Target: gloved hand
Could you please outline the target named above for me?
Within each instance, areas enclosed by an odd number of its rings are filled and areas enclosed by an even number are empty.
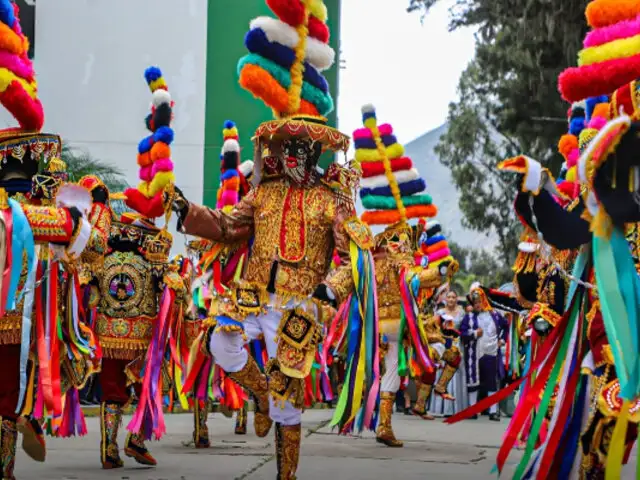
[[[542,318],[538,318],[534,320],[533,325],[534,330],[541,336],[545,336],[549,334],[550,330],[552,329],[552,325],[548,322]]]
[[[519,183],[521,192],[530,193],[537,196],[543,188],[562,199],[566,196],[557,189],[556,183],[548,169],[543,167],[538,161],[523,155],[521,155],[501,162],[498,166],[498,169],[509,172],[519,174],[520,179]]]
[[[325,284],[322,283],[318,285],[313,294],[312,297],[320,301],[320,302],[327,303],[333,307],[333,308],[337,308],[337,304],[336,299],[334,294],[329,287]]]

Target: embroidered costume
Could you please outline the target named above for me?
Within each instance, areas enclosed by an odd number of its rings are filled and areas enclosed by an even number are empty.
[[[173,139],[173,131],[170,126],[173,104],[160,70],[154,66],[145,71],[145,78],[153,94],[152,111],[146,122],[151,134],[140,142],[138,155],[141,183],[138,189],[127,189],[124,202],[137,212],[125,212],[118,221],[113,221],[109,233],[107,252],[102,269],[93,269],[89,296],[97,310],[96,329],[104,357],[99,379],[102,392],[101,417],[101,462],[104,469],[120,468],[124,465],[120,458],[117,437],[124,407],[129,401],[132,387],[137,396],[138,405],[132,421],[127,427],[129,431],[125,446],[125,454],[143,465],[155,465],[156,461],[147,450],[145,443],[153,435],[159,439],[165,431],[162,409],[162,393],[171,388],[164,358],[170,329],[174,327],[183,313],[186,288],[176,265],[169,266],[169,255],[172,243],[171,235],[164,229],[157,228],[153,222],[154,218],[165,213],[163,199],[164,191],[172,191],[173,167],[169,145]]]
[[[260,124],[254,136],[255,150],[254,188],[229,211],[204,207],[180,199],[173,204],[180,216],[180,227],[183,232],[226,245],[252,241],[250,254],[239,278],[213,300],[210,315],[215,324],[206,334],[206,343],[217,364],[254,397],[256,405],[254,424],[257,436],[266,436],[275,420],[278,479],[293,479],[297,470],[301,433],[301,409],[304,403],[304,382],[314,362],[326,305],[338,306],[353,294],[363,307],[355,319],[363,327],[373,324],[374,312],[370,309],[372,268],[353,278],[351,256],[363,263],[370,262],[371,232],[356,218],[353,198],[357,172],[333,163],[321,172],[317,167],[322,151],[347,151],[349,138],[327,125],[324,116],[334,108],[327,82],[320,72],[333,64],[334,53],[328,44],[327,9],[321,1],[268,1],[278,19],[263,17],[253,20],[244,42],[251,53],[239,62],[240,85],[273,109],[277,119]],[[246,342],[264,335],[269,360],[265,376],[245,348]],[[367,391],[373,392],[365,423],[372,423],[377,405],[377,379],[371,371],[366,378]],[[351,423],[362,403],[361,397],[354,400],[345,415]],[[331,253],[336,248],[342,260],[341,266],[330,272]],[[367,345],[369,358],[374,357],[377,346]],[[361,396],[363,382],[356,386]]]
[[[438,248],[432,250],[431,256],[425,251],[424,263],[422,256],[414,257],[418,245],[414,231],[406,221],[412,218],[433,217],[437,212],[429,195],[423,192],[427,187],[409,158],[404,157],[404,149],[397,141],[389,124],[378,126],[375,110],[372,106],[364,106],[363,111],[364,128],[355,131],[356,160],[362,163],[363,175],[360,194],[366,211],[362,216],[363,221],[372,225],[387,225],[386,229],[376,236],[374,253],[378,299],[380,332],[383,336],[384,372],[381,382],[381,395],[380,418],[376,440],[390,447],[402,447],[403,443],[396,439],[390,422],[397,392],[400,388],[401,377],[408,374],[408,364],[403,345],[405,338],[414,350],[419,369],[435,378],[435,369],[440,357],[429,345],[433,339],[428,337],[418,323],[417,297],[421,289],[439,287],[454,270],[449,267],[454,265],[443,236]],[[421,411],[424,415],[424,402],[423,398]],[[428,383],[433,386],[433,378]]]
[[[64,163],[59,160],[62,145],[58,135],[40,133],[44,120],[43,108],[38,98],[33,66],[27,55],[29,42],[22,32],[16,4],[8,0],[1,0],[0,5],[2,55],[0,101],[21,126],[0,131],[0,263],[4,276],[0,290],[0,424],[0,478],[14,479],[17,433],[22,432],[25,452],[36,461],[44,461],[46,454],[41,422],[49,419],[52,433],[62,436],[84,432],[84,420],[77,406],[77,388],[83,381],[85,372],[74,372],[74,365],[99,366],[100,355],[90,329],[83,324],[82,312],[78,307],[79,280],[77,270],[81,262],[91,257],[90,248],[100,243],[101,232],[93,228],[89,217],[104,206],[85,188],[67,183]]]

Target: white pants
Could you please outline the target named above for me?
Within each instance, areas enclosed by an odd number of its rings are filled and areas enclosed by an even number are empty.
[[[244,346],[247,342],[255,339],[263,334],[269,359],[276,357],[277,345],[275,339],[282,316],[281,312],[269,308],[266,314],[258,316],[252,315],[247,317],[244,322],[245,333],[247,340],[243,339],[242,334],[236,332],[230,333],[220,331],[212,334],[209,347],[217,365],[229,373],[236,373],[245,367],[249,355]],[[286,426],[301,424],[301,410],[294,407],[289,401],[283,407],[274,405],[273,399],[270,395],[270,416],[272,420]]]

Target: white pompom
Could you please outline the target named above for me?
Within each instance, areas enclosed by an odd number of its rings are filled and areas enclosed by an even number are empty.
[[[362,113],[375,113],[376,110],[374,105],[372,104],[365,104],[361,109]]]
[[[252,172],[254,167],[254,162],[251,160],[247,160],[243,162],[242,162],[239,167],[238,169],[245,177],[249,176]]]
[[[223,145],[222,152],[224,154],[230,152],[234,152],[239,153],[240,151],[240,146],[237,140],[233,139],[230,139],[225,141]]]
[[[153,105],[157,108],[159,106],[163,104],[171,104],[171,96],[169,92],[163,89],[159,89],[153,92],[153,97],[152,101]]]

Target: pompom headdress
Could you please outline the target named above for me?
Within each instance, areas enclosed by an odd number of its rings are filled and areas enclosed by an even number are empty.
[[[584,39],[583,48],[578,55],[578,66],[566,69],[559,77],[559,90],[566,101],[574,102],[602,95],[608,95],[621,86],[636,79],[640,70],[640,3],[634,0],[592,0],[586,8],[586,18],[591,30]]]
[[[247,189],[247,183],[239,169],[240,150],[238,130],[234,122],[227,120],[224,125],[223,132],[223,145],[220,157],[221,161],[221,182],[217,197],[217,208],[222,209],[227,209],[236,204],[239,200],[241,195],[241,191]]]
[[[152,133],[139,141],[137,161],[139,168],[139,177],[141,181],[137,188],[130,188],[125,191],[126,205],[149,219],[159,217],[164,214],[163,193],[166,187],[175,182],[174,167],[171,157],[171,145],[174,139],[174,132],[171,126],[174,105],[165,80],[160,69],[156,67],[148,67],[143,75],[152,93],[151,113],[145,119],[146,128]]]
[[[353,132],[356,149],[355,159],[361,164],[362,175],[360,195],[366,211],[362,216],[362,220],[369,225],[392,225],[405,222],[412,218],[435,217],[437,210],[430,195],[425,193],[426,183],[412,163],[411,159],[405,156],[403,146],[398,143],[390,124],[385,124],[378,126],[375,108],[369,104],[362,108],[364,127]]]
[[[283,139],[295,137],[311,139],[331,151],[348,151],[349,138],[337,130],[328,126],[326,117],[335,107],[329,89],[329,83],[321,72],[333,66],[335,53],[329,45],[330,32],[327,23],[327,8],[321,0],[266,0],[267,5],[278,18],[260,17],[253,20],[245,39],[245,45],[250,53],[239,61],[238,68],[240,85],[265,103],[273,112],[275,120],[265,122],[258,127],[254,138],[255,142]]]

